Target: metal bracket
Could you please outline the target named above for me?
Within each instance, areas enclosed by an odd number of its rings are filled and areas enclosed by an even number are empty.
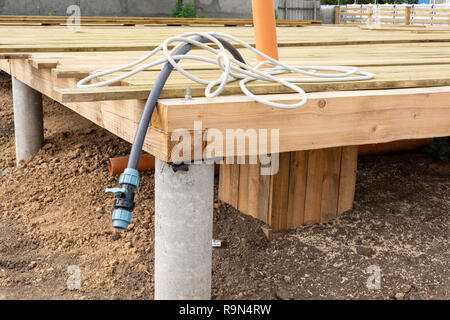
[[[189,171],[189,164],[183,163],[179,164],[171,164],[172,168],[174,172],[182,171],[186,172]]]

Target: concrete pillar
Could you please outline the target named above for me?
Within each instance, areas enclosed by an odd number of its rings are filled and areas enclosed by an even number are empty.
[[[42,146],[44,141],[43,128],[43,119],[42,94],[13,77],[12,78],[13,99],[14,111],[15,139],[16,149],[16,164],[23,160],[25,161],[37,153]]]
[[[182,171],[174,172],[172,166],[156,158],[155,180],[155,300],[207,300],[211,298],[212,239],[214,166],[206,164],[190,164],[188,172]]]

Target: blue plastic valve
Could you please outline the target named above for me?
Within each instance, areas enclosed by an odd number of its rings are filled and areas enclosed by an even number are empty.
[[[113,211],[112,219],[113,223],[113,227],[119,229],[126,230],[131,222],[132,222],[132,214],[130,211],[123,209],[117,209]]]
[[[128,192],[127,191],[125,188],[107,188],[105,191],[105,193],[110,193],[114,194],[118,197],[120,197]]]

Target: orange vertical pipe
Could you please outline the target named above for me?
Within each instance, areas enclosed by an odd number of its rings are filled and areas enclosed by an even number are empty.
[[[255,34],[256,49],[260,51],[274,59],[278,60],[278,46],[276,29],[276,25],[274,4],[274,0],[252,0],[253,18]],[[259,61],[266,60],[261,57],[258,56]]]

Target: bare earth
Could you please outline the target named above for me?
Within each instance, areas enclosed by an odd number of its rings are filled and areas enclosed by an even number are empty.
[[[361,158],[359,164],[355,208],[330,223],[305,227],[284,233],[269,244],[261,231],[261,223],[224,204],[217,204],[214,214],[214,238],[225,240],[226,248],[214,249],[213,266],[213,299],[450,299],[450,275],[449,229],[450,225],[450,165],[435,161],[422,151],[407,154]],[[15,168],[13,117],[10,82],[6,75],[0,74],[0,299],[153,299],[153,248],[154,208],[153,173],[145,173],[138,191],[134,222],[129,231],[116,233],[111,226],[112,198],[104,194],[105,187],[117,186],[117,177],[108,176],[107,163],[109,157],[127,155],[130,145],[55,102],[45,99],[45,146],[34,159]],[[69,276],[67,269],[72,264],[81,269],[81,290],[68,290],[66,283]],[[365,272],[369,266],[377,266],[381,273],[381,290],[369,290],[366,284],[370,275]]]

